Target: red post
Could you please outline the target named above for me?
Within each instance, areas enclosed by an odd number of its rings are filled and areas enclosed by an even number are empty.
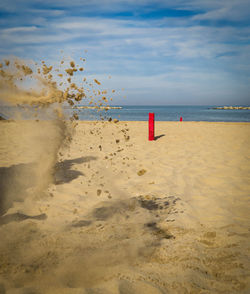
[[[181,118],[180,116],[180,122],[184,121],[183,120],[182,116]]]
[[[149,129],[149,141],[155,140],[154,139],[154,113],[149,113],[149,125],[148,123]]]

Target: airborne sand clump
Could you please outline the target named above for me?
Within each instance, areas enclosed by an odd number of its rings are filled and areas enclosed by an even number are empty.
[[[26,62],[17,58],[11,60],[6,60],[0,64],[0,102],[2,106],[3,112],[7,109],[7,115],[12,119],[19,120],[20,124],[18,125],[19,147],[30,159],[30,165],[28,168],[21,166],[12,174],[8,174],[8,182],[1,185],[4,194],[1,198],[1,211],[6,211],[5,204],[16,198],[15,194],[18,194],[18,199],[22,199],[30,194],[34,197],[40,197],[49,184],[53,182],[54,167],[58,159],[58,153],[61,148],[65,147],[70,143],[73,132],[76,125],[74,121],[78,119],[78,114],[75,112],[70,116],[65,113],[64,109],[67,104],[71,106],[85,98],[86,103],[94,104],[98,110],[99,106],[107,105],[108,99],[102,95],[106,90],[96,89],[85,77],[83,82],[77,84],[77,78],[73,83],[72,80],[79,71],[83,72],[83,67],[76,66],[74,61],[66,62],[62,60],[57,68],[42,61],[40,66],[33,62]],[[26,196],[16,190],[21,187],[17,182],[26,187],[30,186],[29,183],[31,180],[33,188],[23,191]],[[3,136],[0,141],[8,141],[7,137]],[[31,123],[25,123],[22,119],[34,121]],[[10,181],[14,181],[15,185],[9,185]],[[95,84],[98,80],[94,79]]]

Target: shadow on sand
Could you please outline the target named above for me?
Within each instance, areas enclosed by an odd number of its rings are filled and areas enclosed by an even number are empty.
[[[23,221],[27,219],[43,220],[47,219],[47,215],[43,213],[43,214],[33,216],[29,216],[25,214],[19,213],[12,213],[14,214],[9,214],[0,217],[0,226],[6,224],[7,224],[14,221],[18,222]]]
[[[34,163],[29,163],[27,164],[23,164],[13,165],[9,167],[0,167],[0,216],[6,213],[9,208],[12,207],[14,201],[18,201],[20,202],[24,200],[28,189],[35,187],[39,180],[37,173],[37,165]],[[83,174],[82,172],[76,170],[72,170],[72,167],[77,164],[85,163],[97,159],[96,157],[88,156],[86,157],[82,157],[70,160],[66,160],[57,163],[55,167],[54,178],[54,183],[59,184],[68,183]],[[22,218],[22,216],[18,215],[17,216],[18,219]]]
[[[155,136],[154,140],[156,141],[156,140],[160,139],[160,138],[165,136],[165,134],[160,134],[162,135]]]
[[[55,167],[54,182],[57,185],[65,183],[68,183],[80,176],[83,175],[85,175],[80,171],[70,169],[76,164],[86,163],[97,159],[97,157],[89,156],[85,156],[87,157],[82,157],[70,160],[65,160],[61,162],[58,162]]]
[[[4,214],[12,205],[14,201],[23,201],[25,191],[35,185],[36,179],[34,173],[32,172],[36,164],[31,163],[29,164],[23,164],[13,165],[9,167],[0,167],[0,216]],[[27,177],[23,176],[27,173]],[[28,174],[27,171],[31,171]]]

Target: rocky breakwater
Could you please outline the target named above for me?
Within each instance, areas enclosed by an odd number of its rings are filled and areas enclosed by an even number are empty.
[[[75,106],[72,108],[77,109],[103,109],[107,110],[112,109],[122,109],[122,107],[118,107],[114,106],[115,107],[107,106]]]
[[[227,110],[250,110],[250,106],[225,106],[221,107],[213,107],[212,109]]]

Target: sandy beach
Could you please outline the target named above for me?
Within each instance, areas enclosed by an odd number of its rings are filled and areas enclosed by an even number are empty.
[[[148,127],[146,122],[78,122],[71,142],[60,150],[53,174],[46,174],[46,163],[59,130],[43,122],[29,121],[0,121],[0,128],[0,276],[0,293],[15,294],[63,294],[105,294],[226,293],[250,293],[250,213],[249,208],[250,180],[250,123],[174,122],[156,122],[156,140],[149,142],[147,138]]]

